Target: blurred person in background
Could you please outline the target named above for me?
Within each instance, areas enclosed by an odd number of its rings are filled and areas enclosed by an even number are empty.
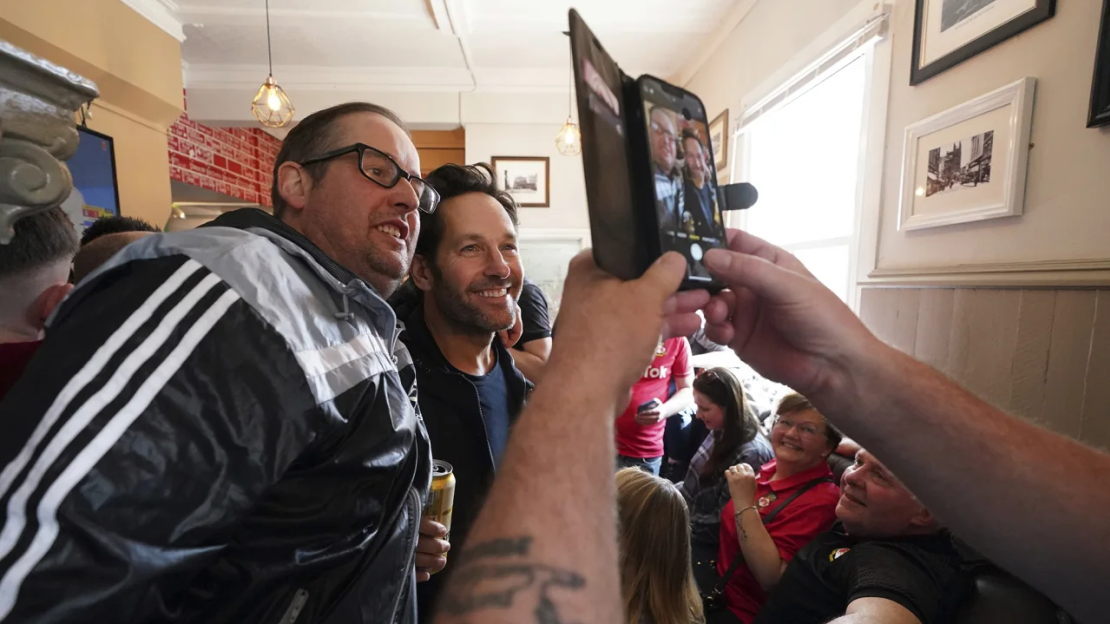
[[[816,536],[830,527],[835,519],[835,510],[840,494],[828,462],[829,455],[837,448],[842,436],[801,394],[791,393],[780,401],[770,437],[775,458],[756,471],[746,464],[733,465],[726,473],[731,499],[722,512],[718,572],[724,577],[739,556],[741,562],[727,580],[724,594],[727,610],[719,613],[727,617],[730,612],[740,622],[750,624],[796,553]]]
[[[703,622],[702,604],[691,571],[689,521],[686,504],[674,485],[663,479],[634,468],[619,470],[616,476],[620,583],[626,624],[699,624]]]
[[[80,245],[83,247],[103,236],[114,234],[135,232],[158,233],[163,231],[147,221],[133,217],[117,216],[105,216],[97,219],[84,230],[81,235]]]
[[[760,624],[862,624],[877,622],[885,624],[938,624],[949,621],[954,603],[950,598],[963,596],[969,578],[961,573],[961,559],[948,534],[943,531],[934,515],[877,458],[862,449],[843,476],[842,492],[836,507],[837,522],[829,531],[822,533],[796,554],[755,621]]]
[[[520,295],[517,301],[519,314],[522,322],[522,333],[519,339],[512,347],[512,354],[517,367],[530,382],[537,383],[542,377],[543,369],[550,355],[552,344],[552,321],[550,317],[548,302],[541,288],[525,276]]]
[[[78,248],[77,234],[67,215],[58,207],[21,218],[14,223],[14,238],[7,244],[0,244],[0,399],[2,399],[23,373],[41,344],[47,319],[73,287],[69,282],[72,260]]]
[[[710,591],[719,577],[716,564],[719,548],[721,513],[731,498],[725,471],[736,464],[746,464],[756,472],[774,456],[769,441],[760,433],[758,421],[747,405],[739,380],[728,369],[716,368],[702,372],[693,382],[693,391],[698,418],[710,431],[691,462],[684,480],[677,486],[690,511],[692,552],[696,576],[702,591]]]
[[[625,409],[618,415],[615,425],[615,438],[618,456],[617,463],[618,468],[637,467],[656,475],[660,473],[664,452],[664,435],[667,418],[693,405],[693,370],[689,363],[689,345],[685,337],[678,337],[659,341],[651,363],[638,382],[632,387],[631,400]],[[673,380],[675,391],[668,397],[668,393]]]

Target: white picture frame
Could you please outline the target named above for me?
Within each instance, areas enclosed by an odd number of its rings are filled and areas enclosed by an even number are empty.
[[[898,227],[898,231],[909,231],[991,219],[1018,216],[1023,212],[1036,78],[1025,78],[907,127],[905,131]]]

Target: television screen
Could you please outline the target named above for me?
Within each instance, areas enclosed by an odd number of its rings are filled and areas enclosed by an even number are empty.
[[[79,235],[94,221],[103,216],[120,215],[118,187],[117,187],[113,139],[106,135],[83,128],[77,128],[80,140],[76,153],[66,163],[73,177],[74,187],[73,192],[61,206],[73,222]]]

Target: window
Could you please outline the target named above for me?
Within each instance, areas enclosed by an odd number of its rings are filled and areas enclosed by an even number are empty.
[[[837,49],[745,111],[736,134],[734,180],[751,182],[760,193],[757,205],[741,214],[736,225],[795,254],[816,277],[851,306],[855,299],[855,254],[865,166],[863,151],[868,142],[868,122],[885,126],[884,120],[866,120],[870,98],[873,45],[864,44],[859,31]],[[876,24],[869,22],[862,31],[872,32],[867,42],[876,41]]]

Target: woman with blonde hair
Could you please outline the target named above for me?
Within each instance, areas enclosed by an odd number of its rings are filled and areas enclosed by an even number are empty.
[[[616,477],[619,529],[619,557],[622,597],[627,624],[699,624],[704,623],[702,605],[691,570],[689,519],[685,502],[672,483],[636,468],[627,468],[618,472]]]

